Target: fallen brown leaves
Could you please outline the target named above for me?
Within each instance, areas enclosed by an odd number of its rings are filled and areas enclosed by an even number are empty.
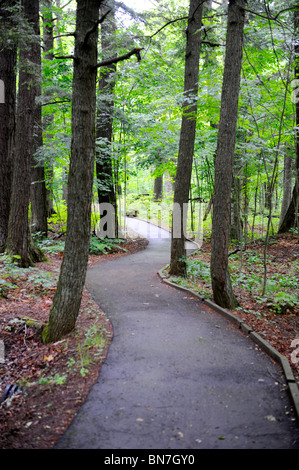
[[[56,286],[45,286],[41,283],[29,281],[30,275],[25,273],[16,279],[10,279],[14,284],[14,288],[5,289],[5,297],[0,298],[0,338],[5,344],[5,362],[0,364],[0,390],[1,396],[9,384],[20,384],[22,392],[11,396],[0,405],[0,449],[42,449],[51,448],[67,428],[96,380],[105,357],[113,334],[113,328],[106,316],[95,303],[86,289],[84,289],[80,311],[75,330],[60,341],[46,345],[41,342],[38,326],[47,322]],[[39,263],[38,268],[41,273],[58,274],[62,258],[59,254],[50,256],[48,263]],[[144,248],[147,244],[143,239],[129,240],[123,245],[129,254]],[[117,257],[127,255],[122,250],[105,256],[90,256],[89,265]],[[96,325],[96,342],[91,346],[86,344],[86,337]]]
[[[0,449],[42,449],[51,448],[68,427],[98,376],[113,334],[112,326],[104,314],[94,302],[89,293],[84,290],[80,312],[75,330],[57,343],[45,345],[41,342],[36,325],[24,321],[24,316],[33,319],[39,324],[47,322],[55,287],[44,288],[42,284],[29,282],[26,275],[16,282],[16,287],[7,290],[4,297],[0,299],[0,338],[5,340],[5,363],[0,365],[0,393],[4,392],[6,385],[18,383],[24,386],[22,393],[14,395],[11,404],[9,399],[0,406]],[[291,344],[294,338],[299,338],[299,312],[294,309],[279,315],[272,311],[267,304],[259,303],[249,290],[239,287],[236,291],[242,308],[234,312],[282,354],[289,359],[293,351]],[[277,272],[289,272],[292,260],[298,260],[299,245],[293,236],[277,237],[277,242],[269,247],[269,255],[271,259],[270,270]],[[97,348],[88,349],[88,364],[82,374],[82,346],[86,337],[86,333],[95,323],[104,340],[104,345],[99,356]],[[40,263],[38,267],[42,272],[58,273],[62,257],[58,254],[50,257],[49,263]],[[89,264],[99,263],[105,260],[127,255],[122,251],[103,256],[90,256]],[[142,239],[125,243],[129,254],[144,248],[147,244]],[[209,262],[210,252],[210,244],[205,242],[198,256],[205,262]],[[262,244],[255,243],[253,249],[257,254],[262,252]],[[299,385],[298,365],[291,364],[297,381]],[[204,288],[208,291],[206,284]]]

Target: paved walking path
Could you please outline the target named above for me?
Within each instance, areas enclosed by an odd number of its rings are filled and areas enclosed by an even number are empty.
[[[114,338],[96,383],[91,390],[85,402],[63,437],[56,443],[56,448],[69,449],[281,449],[299,448],[298,424],[290,411],[291,405],[281,369],[245,335],[226,319],[204,306],[201,301],[181,291],[162,283],[156,272],[169,262],[170,244],[167,233],[159,234],[155,229],[135,220],[131,220],[135,230],[147,236],[150,242],[146,250],[133,255],[102,263],[88,270],[87,285],[94,298],[113,323]]]

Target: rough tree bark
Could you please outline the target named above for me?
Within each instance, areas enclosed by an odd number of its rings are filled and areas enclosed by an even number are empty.
[[[10,30],[13,26],[11,8],[17,4],[17,0],[8,0],[0,5],[0,13],[3,31],[3,37],[0,48],[0,75],[4,88],[4,102],[0,104],[0,197],[0,251],[4,251],[7,237],[10,205],[10,201],[12,177],[12,169],[13,159],[12,154],[14,147],[16,90],[16,75],[17,53],[17,47],[15,43],[11,43],[10,47],[8,46],[9,42],[5,36],[5,32]]]
[[[19,266],[26,267],[30,266],[44,258],[43,254],[33,242],[31,236],[28,215],[30,196],[32,153],[33,151],[33,136],[36,90],[36,80],[35,47],[39,47],[38,35],[39,27],[39,0],[21,0],[24,15],[24,19],[32,29],[32,34],[26,38],[22,38],[22,43],[20,44],[19,63],[19,81],[17,107],[16,132],[13,175],[8,230],[6,245],[6,250],[10,255],[18,257]]]
[[[228,255],[231,209],[231,194],[234,156],[238,113],[238,102],[240,86],[240,78],[243,48],[243,36],[246,0],[231,0],[228,7],[226,49],[221,104],[218,140],[215,158],[215,176],[213,206],[211,253],[211,275],[213,294],[215,302],[224,308],[235,308],[238,304],[232,289],[228,266]]]
[[[95,134],[97,55],[98,23],[99,11],[101,0],[77,0],[77,10],[74,61],[72,110],[72,139],[68,186],[68,208],[67,231],[64,254],[59,278],[48,323],[43,332],[43,341],[48,342],[55,341],[71,331],[75,326],[80,307],[85,280],[88,260],[91,225],[91,206],[94,168],[95,142]]]
[[[190,0],[187,31],[186,32],[187,39],[186,44],[185,67],[184,89],[186,98],[183,108],[177,169],[175,184],[174,199],[173,224],[177,233],[172,232],[171,249],[170,274],[182,276],[186,277],[186,270],[185,229],[184,205],[188,205],[193,158],[196,129],[196,125],[197,103],[196,99],[198,90],[199,66],[199,62],[201,43],[201,34],[199,31],[201,27],[202,21],[203,1],[199,0]]]

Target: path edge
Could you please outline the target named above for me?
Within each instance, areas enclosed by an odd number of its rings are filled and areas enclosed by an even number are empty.
[[[299,389],[297,385],[288,359],[280,353],[249,326],[245,322],[244,320],[238,317],[228,310],[221,307],[209,299],[207,299],[198,294],[191,289],[175,284],[167,279],[162,269],[157,272],[159,276],[164,283],[188,293],[196,297],[200,300],[207,306],[237,325],[237,327],[250,337],[254,342],[280,365],[283,371],[294,408],[296,417],[299,421]]]

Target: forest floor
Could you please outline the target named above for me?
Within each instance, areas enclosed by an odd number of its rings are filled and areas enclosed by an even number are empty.
[[[2,398],[9,385],[19,386],[19,392],[10,396],[0,404],[0,449],[45,449],[52,448],[54,444],[65,431],[83,403],[90,389],[97,379],[101,366],[104,362],[113,333],[112,325],[92,298],[88,291],[84,289],[80,311],[74,331],[56,343],[45,345],[41,340],[39,327],[48,321],[51,306],[55,290],[55,281],[59,273],[63,253],[58,252],[54,254],[47,254],[48,262],[38,264],[34,270],[23,270],[21,275],[19,268],[9,270],[11,277],[5,279],[5,287],[0,298],[0,338],[5,342],[5,362],[0,364],[0,391]],[[89,266],[110,259],[134,253],[145,248],[147,244],[146,240],[139,238],[125,241],[121,246],[108,254],[89,256]],[[0,272],[6,269],[1,262]]]
[[[112,325],[93,300],[87,290],[84,290],[81,307],[75,330],[60,341],[47,345],[42,343],[39,333],[39,326],[47,321],[55,289],[52,278],[57,279],[61,263],[62,254],[58,252],[48,255],[48,262],[38,264],[34,271],[30,271],[26,274],[17,270],[15,276],[10,269],[10,279],[5,278],[0,299],[0,326],[1,338],[5,343],[5,362],[0,364],[0,393],[3,394],[9,384],[20,386],[20,391],[8,398],[0,404],[0,449],[43,449],[52,448],[54,444],[65,431],[83,403],[90,389],[97,379],[113,335]],[[254,279],[260,279],[261,263],[263,244],[257,241],[243,252],[232,255],[233,272],[239,281],[238,287],[234,287],[242,306],[233,313],[240,316],[273,346],[290,360],[292,349],[291,344],[294,339],[299,337],[299,312],[298,305],[291,302],[280,305],[280,310],[272,309],[274,304],[267,299],[256,296]],[[298,266],[299,245],[295,236],[287,235],[273,239],[268,252],[270,263],[268,276],[273,273],[277,282],[281,280],[288,281],[288,299],[293,299],[293,291],[298,292],[299,275]],[[189,277],[188,286],[212,298],[206,271],[210,256],[210,242],[205,240],[199,253],[189,260]],[[90,255],[89,265],[133,253],[145,248],[148,241],[140,239],[126,241],[119,250],[100,256]],[[294,374],[299,385],[298,365],[292,364]],[[5,269],[5,264],[1,260],[0,271]],[[198,265],[201,270],[201,277],[198,277]],[[183,280],[174,279],[181,284]]]

